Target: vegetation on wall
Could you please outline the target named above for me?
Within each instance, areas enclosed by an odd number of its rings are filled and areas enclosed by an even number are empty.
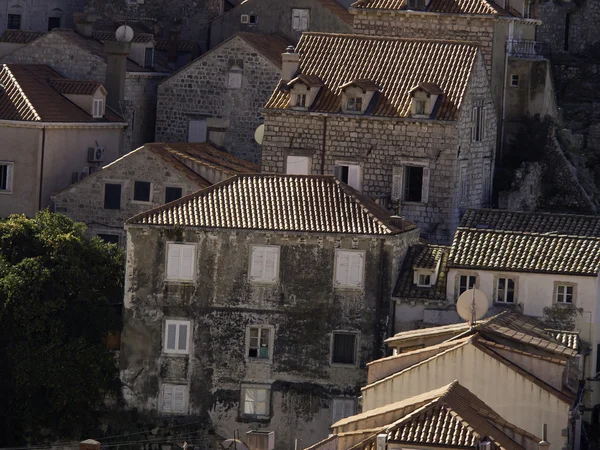
[[[122,302],[124,273],[124,253],[116,245],[106,244],[98,238],[89,239],[84,236],[85,227],[61,215],[43,211],[32,218],[14,215],[0,222],[0,412],[0,446],[25,444],[27,439],[39,442],[45,436],[51,439],[77,437],[95,427],[97,415],[108,395],[118,395],[120,387],[114,355],[108,350],[105,341],[107,335],[120,327],[115,306]]]

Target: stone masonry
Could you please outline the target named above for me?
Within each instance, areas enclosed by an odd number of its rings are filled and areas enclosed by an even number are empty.
[[[48,31],[49,21],[49,17],[60,17],[60,28],[74,28],[73,13],[83,11],[85,0],[0,0],[0,35],[5,31],[7,22],[7,14],[11,13],[11,9],[15,6],[20,6],[15,10],[21,12],[21,30],[30,31],[44,32]]]
[[[224,119],[229,123],[225,132],[224,147],[229,153],[252,162],[260,163],[260,146],[255,142],[254,132],[261,123],[262,109],[280,79],[280,68],[241,38],[237,36],[219,46],[161,83],[158,90],[158,103],[156,129],[156,139],[160,142],[187,142],[188,136],[189,118],[205,118]],[[230,89],[227,85],[229,70],[234,63],[243,69],[242,89]]]
[[[467,91],[458,122],[447,122],[428,120],[378,118],[366,116],[360,117],[339,114],[323,115],[289,111],[265,110],[265,133],[262,164],[263,172],[284,173],[286,156],[290,150],[312,153],[312,174],[332,174],[336,160],[361,164],[363,174],[362,191],[367,195],[382,199],[384,206],[391,206],[388,199],[391,193],[393,166],[416,161],[428,162],[430,170],[429,203],[403,203],[400,207],[400,214],[419,225],[423,237],[441,243],[450,243],[462,208],[487,206],[491,186],[497,122],[482,60],[479,56],[476,69]],[[485,139],[480,142],[471,142],[471,113],[474,100],[483,100],[488,112]],[[464,196],[460,199],[461,183]],[[327,132],[324,138],[324,120]],[[325,167],[320,166],[324,157]]]

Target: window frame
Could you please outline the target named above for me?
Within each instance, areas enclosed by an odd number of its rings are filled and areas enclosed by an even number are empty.
[[[356,405],[357,407],[357,402],[356,398],[346,397],[333,397],[331,400],[331,425],[339,421],[351,416],[355,415],[357,410]],[[335,411],[336,402],[342,402],[342,411],[343,411],[342,415],[343,417],[336,420],[336,416]],[[347,404],[352,404],[352,414],[345,416],[345,410]]]
[[[499,275],[494,277],[494,290],[493,303],[501,305],[514,305],[518,304],[517,293],[517,280],[515,277],[511,277],[503,275]],[[503,300],[499,300],[500,284],[500,280],[505,280],[505,286],[503,290],[504,291]],[[513,286],[512,285],[513,301],[510,303],[507,299],[509,291],[509,282],[512,282]]]
[[[340,181],[355,189],[360,192],[362,192],[363,182],[363,170],[361,165],[356,162],[337,160],[339,161],[335,161],[334,168],[334,176]],[[347,167],[347,181],[342,180],[343,176],[338,176],[338,171],[343,171],[343,167]],[[356,179],[356,184],[351,182],[350,176],[352,172]]]
[[[197,260],[197,245],[194,243],[187,243],[167,241],[166,245],[165,258],[165,269],[164,271],[165,281],[169,283],[194,283],[197,277],[196,272]],[[193,248],[191,263],[191,272],[192,274],[190,278],[185,277],[181,277],[181,273],[179,273],[179,276],[170,278],[169,275],[169,253],[171,248],[175,248],[172,246],[189,247]],[[181,268],[181,262],[182,256],[180,256],[180,270]]]
[[[329,360],[330,366],[335,367],[358,367],[359,361],[360,335],[360,331],[338,330],[334,330],[331,332],[330,343],[330,355]],[[338,362],[334,361],[335,335],[350,335],[354,336],[353,363],[348,363]]]
[[[131,202],[135,204],[148,204],[152,203],[153,193],[153,183],[149,181],[138,180],[134,180],[133,185],[133,191],[132,198]],[[138,184],[139,183],[148,183],[149,185],[149,191],[148,200],[140,200],[135,198],[136,190],[136,184]]]
[[[510,81],[510,87],[519,87],[520,82],[520,78],[519,74],[511,74]]]
[[[208,124],[206,118],[196,118],[192,117],[188,119],[187,140],[188,143],[192,143],[207,142],[208,140]],[[204,140],[190,140],[192,133],[192,123],[197,123],[199,128],[202,128],[201,124],[203,124],[204,132]]]
[[[169,318],[164,320],[163,325],[163,342],[162,353],[165,355],[181,355],[186,356],[191,354],[192,334],[192,321],[188,319],[181,319]],[[185,340],[186,344],[186,348],[182,350],[175,348],[171,350],[168,347],[168,331],[169,325],[176,325],[175,343],[175,347],[178,347],[180,332],[180,327],[183,325],[187,326],[187,335]]]
[[[281,251],[281,246],[277,245],[261,244],[250,245],[249,253],[248,270],[248,276],[247,278],[250,283],[257,284],[275,284],[279,282],[280,261]],[[253,266],[254,252],[259,249],[271,249],[276,250],[275,266],[274,270],[275,274],[275,279],[269,280],[264,278],[266,263],[266,258],[263,262],[263,278],[255,278],[253,274]]]
[[[431,171],[429,163],[424,161],[412,158],[407,158],[399,162],[399,164],[392,167],[392,199],[400,202],[404,204],[415,205],[425,205],[429,203],[429,196],[431,180]],[[406,167],[423,167],[421,198],[420,202],[411,201],[405,200],[406,182]]]
[[[307,94],[308,93],[294,93],[295,97],[294,108],[306,108]]]
[[[455,280],[456,286],[455,284],[456,294],[456,300],[464,292],[469,289],[476,288],[475,289],[479,287],[479,275],[476,273],[458,273]],[[461,277],[467,277],[467,288],[461,293]],[[472,277],[476,279],[472,287],[468,287],[471,284],[469,278]]]
[[[241,385],[240,392],[240,410],[239,408],[240,417],[253,420],[263,420],[271,418],[271,400],[272,386],[268,384],[263,384],[245,383]],[[246,412],[246,394],[248,390],[262,390],[266,391],[265,396],[265,414],[255,414]]]
[[[417,287],[431,287],[432,285],[432,275],[429,273],[418,273],[417,276],[417,284],[416,282]],[[429,281],[428,283],[422,283],[421,281],[421,277],[428,277]]]
[[[553,300],[553,304],[564,306],[572,306],[576,305],[577,297],[577,283],[561,281],[554,281]],[[565,298],[569,295],[568,291],[569,287],[572,291],[571,296],[571,302],[563,301],[559,301],[559,291],[561,287],[565,287],[565,291],[561,295]]]
[[[335,289],[344,290],[363,290],[365,285],[366,250],[337,248],[339,249],[335,249],[333,279],[333,284]],[[358,284],[348,284],[339,281],[338,276],[338,266],[340,259],[340,255],[345,254],[352,255],[358,254],[362,260],[360,271],[360,280]],[[347,281],[350,277],[350,259],[349,261]]]
[[[472,142],[483,142],[486,137],[486,120],[487,110],[482,101],[478,101],[474,103],[472,110],[472,125],[471,134]]]
[[[309,30],[310,26],[310,9],[306,8],[292,8],[291,25],[292,31],[304,32]],[[304,13],[299,15],[298,21],[299,23],[298,27],[294,27],[294,22],[295,16],[297,12]],[[306,14],[306,27],[303,27],[303,14]]]
[[[427,111],[427,101],[425,100],[414,100],[415,104],[415,116],[419,117],[428,116]]]
[[[154,66],[155,55],[154,54],[154,47],[149,46],[151,47],[145,47],[144,50],[144,67],[147,68],[152,69]]]
[[[348,96],[346,99],[346,111],[353,113],[362,113],[363,107],[363,97],[359,95],[354,95],[356,96]]]
[[[92,117],[97,119],[102,118],[104,117],[105,113],[105,103],[104,99],[93,99],[93,102]]]
[[[402,196],[403,202],[408,203],[413,203],[418,204],[423,203],[423,187],[425,183],[425,167],[418,165],[414,165],[408,164],[404,166],[404,170],[403,179],[404,179]],[[410,170],[421,169],[421,187],[418,201],[414,199],[409,199],[407,194],[408,190],[408,185],[410,181],[409,172]]]
[[[245,341],[245,359],[250,362],[263,363],[272,363],[273,359],[274,348],[274,337],[275,327],[271,325],[263,324],[252,324],[246,326]],[[259,331],[258,340],[259,338],[259,347],[260,349],[261,337],[261,330],[265,329],[269,331],[268,342],[268,347],[269,353],[267,358],[255,357],[251,357],[249,354],[251,348],[250,344],[251,338],[251,333],[250,335],[252,329],[258,329]]]
[[[9,30],[22,30],[23,20],[23,14],[9,13],[7,15],[7,20],[6,29]],[[18,17],[19,19],[19,24],[17,28],[12,27],[11,24],[11,18],[15,18],[13,17]]]
[[[165,204],[168,203],[175,201],[183,197],[184,195],[184,191],[182,186],[168,185],[167,184],[164,188],[164,196]],[[181,192],[181,196],[176,199],[169,201],[167,201],[167,190],[169,189],[179,189]]]
[[[6,166],[6,189],[0,189],[0,195],[8,195],[13,194],[14,166],[14,162],[10,161],[0,161],[0,166]]]
[[[162,382],[160,388],[160,392],[158,410],[159,414],[172,415],[187,415],[189,411],[189,387],[187,384],[179,383],[174,383]],[[165,410],[164,391],[166,386],[173,387],[181,387],[183,390],[183,407],[181,412],[177,411],[169,410],[170,411]],[[174,398],[172,404],[174,407]]]
[[[96,237],[97,237],[103,240],[103,242],[108,243],[114,243],[119,246],[123,245],[122,244],[122,235],[116,233],[106,232],[96,232]],[[110,242],[106,240],[103,236],[113,236],[117,238],[117,242]]]
[[[122,209],[123,197],[123,183],[118,182],[115,180],[110,180],[113,182],[108,183],[104,183],[103,196],[103,210],[119,211]],[[108,185],[113,186],[119,186],[119,201],[118,208],[107,208],[106,205],[106,190]]]

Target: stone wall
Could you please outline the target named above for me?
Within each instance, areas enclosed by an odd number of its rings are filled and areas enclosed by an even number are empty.
[[[123,227],[125,220],[135,215],[165,203],[165,188],[169,186],[182,188],[182,194],[186,195],[198,191],[200,187],[154,153],[143,148],[129,154],[110,165],[59,193],[53,196],[54,210],[63,214],[78,222],[85,223],[88,227],[88,235],[107,234],[114,234],[124,238],[125,234]],[[104,187],[106,183],[121,184],[121,208],[117,210],[104,209]],[[135,181],[146,181],[151,182],[151,202],[132,202]]]
[[[338,396],[356,398],[366,378],[365,364],[380,354],[378,348],[380,313],[387,316],[393,278],[391,273],[392,259],[399,248],[404,250],[419,238],[417,230],[387,239],[331,235],[295,234],[187,229],[174,230],[132,226],[128,230],[128,259],[126,279],[125,320],[121,351],[122,376],[127,404],[150,414],[157,414],[159,389],[162,381],[186,384],[189,389],[189,414],[198,417],[209,416],[214,432],[229,439],[237,429],[242,436],[248,428],[275,431],[276,448],[293,448],[295,438],[305,447],[327,436],[331,422],[331,399]],[[170,241],[193,242],[197,244],[196,282],[185,285],[164,282],[166,243]],[[334,248],[365,249],[365,286],[363,290],[345,291],[333,289]],[[279,281],[273,286],[248,282],[249,248],[253,244],[280,245]],[[161,353],[164,320],[169,317],[193,320],[192,355],[173,357]],[[262,420],[240,416],[241,383],[264,383],[271,387],[271,416]],[[330,366],[331,333],[334,329],[359,332],[357,366]],[[256,362],[245,357],[246,328],[250,325],[269,325],[274,327],[273,359]]]
[[[9,12],[11,7],[18,5],[22,7],[21,30],[29,31],[46,32],[49,25],[48,21],[49,17],[61,16],[61,28],[74,28],[73,16],[73,12],[79,12],[83,11],[85,0],[0,0],[0,35],[5,31]]]
[[[260,146],[254,141],[254,132],[261,122],[261,109],[269,98],[280,78],[280,69],[250,46],[241,38],[235,37],[202,57],[163,82],[158,88],[158,102],[156,126],[156,141],[173,142],[187,142],[189,122],[190,118],[206,118],[221,119],[229,123],[225,132],[224,147],[231,154],[255,163],[260,163]],[[242,89],[231,89],[227,87],[229,69],[235,63],[243,69]]]

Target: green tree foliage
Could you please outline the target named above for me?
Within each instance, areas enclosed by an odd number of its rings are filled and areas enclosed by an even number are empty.
[[[43,211],[32,218],[14,215],[0,222],[0,412],[0,446],[22,444],[29,439],[40,439],[43,434],[60,438],[76,436],[94,427],[97,414],[107,395],[117,395],[120,387],[115,359],[104,343],[107,334],[118,329],[117,306],[123,299],[124,257],[122,250],[113,244],[106,244],[98,238],[89,239],[84,236],[85,227],[61,215]]]

